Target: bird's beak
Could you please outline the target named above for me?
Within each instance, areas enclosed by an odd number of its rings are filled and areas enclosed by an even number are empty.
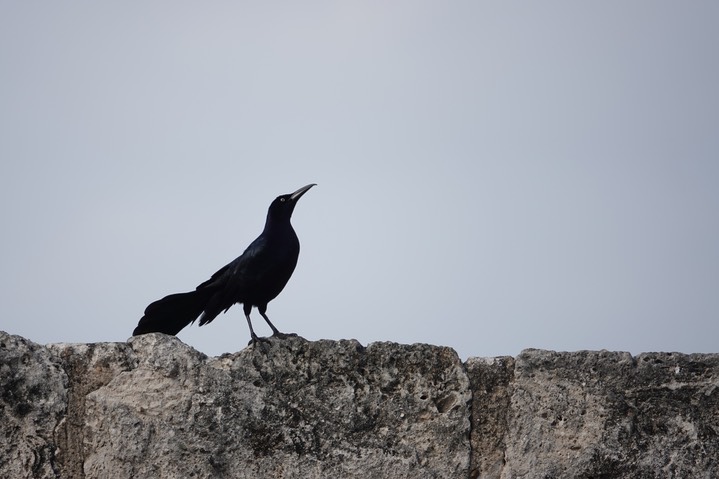
[[[299,189],[291,194],[290,198],[292,201],[296,201],[303,195],[311,188],[317,184],[309,184]]]

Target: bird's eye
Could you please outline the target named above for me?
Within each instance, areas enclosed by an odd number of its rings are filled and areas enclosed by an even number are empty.
[[[280,199],[281,202],[285,202],[287,200],[284,198],[285,197],[281,198]]]

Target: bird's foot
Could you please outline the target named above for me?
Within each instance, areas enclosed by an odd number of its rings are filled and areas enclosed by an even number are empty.
[[[279,331],[274,331],[273,335],[272,336],[273,338],[282,339],[286,339],[291,337],[295,337],[299,336],[295,333],[283,333]]]
[[[258,348],[261,352],[265,354],[268,352],[267,345],[271,345],[271,341],[265,337],[259,337],[253,334],[252,339],[248,342],[248,346],[251,345],[255,348]]]

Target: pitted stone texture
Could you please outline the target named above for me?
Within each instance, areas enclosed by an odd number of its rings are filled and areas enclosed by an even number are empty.
[[[60,364],[45,348],[23,338],[0,331],[0,478],[48,478],[59,477],[58,460],[59,447],[55,436],[56,431],[63,420],[67,404],[67,377]]]
[[[469,381],[454,350],[426,345],[405,346],[389,343],[374,343],[365,348],[355,341],[328,341],[308,342],[300,338],[272,342],[267,355],[250,348],[235,354],[209,359],[174,338],[152,334],[131,339],[137,368],[118,374],[111,382],[88,395],[85,434],[87,456],[84,468],[89,477],[197,477],[268,477],[291,478],[336,477],[467,477],[469,465]]]
[[[467,361],[466,366],[473,394],[472,409],[471,407],[472,421],[471,445],[472,449],[470,478],[498,479],[504,469],[506,444],[508,425],[508,415],[513,388],[515,362],[513,357],[506,356],[493,358],[471,358]]]
[[[597,352],[560,353],[528,349],[517,358],[510,409],[503,478],[543,478],[610,477],[614,478],[719,477],[719,355],[661,353],[644,354],[634,358],[627,353]]]
[[[58,460],[58,467],[61,477],[77,478],[84,478],[84,459],[85,455],[84,438],[86,399],[91,392],[105,385],[121,372],[130,370],[135,362],[132,351],[127,343],[56,343],[46,347],[60,363],[68,378],[67,385],[67,406],[64,418],[56,434],[59,447]]]
[[[564,353],[528,349],[516,358],[472,358],[463,366],[454,351],[444,347],[374,343],[365,348],[355,341],[273,340],[265,354],[252,348],[210,359],[170,335],[149,334],[118,343],[37,345],[22,338],[0,332],[0,478],[211,478],[277,477],[282,478],[351,477],[590,478],[719,478],[719,355],[662,353],[632,355],[605,351]]]

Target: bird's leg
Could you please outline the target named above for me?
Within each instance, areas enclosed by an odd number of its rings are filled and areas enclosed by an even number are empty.
[[[280,339],[285,339],[289,337],[295,337],[298,335],[295,333],[283,333],[278,330],[272,323],[266,314],[266,306],[264,307],[257,307],[261,315],[271,328],[273,332],[272,338],[273,337]]]
[[[252,344],[254,346],[258,347],[261,351],[265,353],[267,352],[263,343],[270,343],[269,339],[262,337],[258,337],[254,331],[251,322],[250,317],[247,311],[245,314],[247,321],[251,334],[251,340],[248,345]]]

